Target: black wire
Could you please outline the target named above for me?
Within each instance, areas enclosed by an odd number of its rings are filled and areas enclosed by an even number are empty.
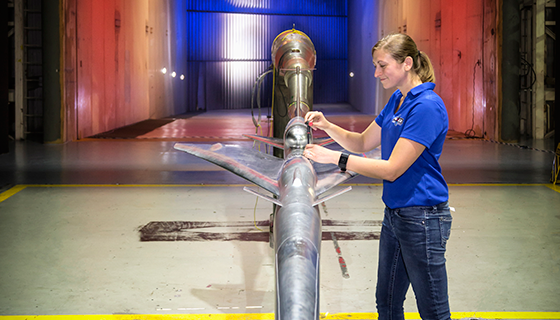
[[[474,129],[474,122],[475,114],[474,110],[475,98],[475,89],[476,71],[476,67],[480,65],[480,60],[478,60],[475,64],[473,68],[473,80],[472,101],[472,123],[471,128],[465,131],[465,135],[470,138],[474,138],[476,137],[476,133]]]
[[[253,85],[251,95],[251,104],[250,102],[252,120],[255,127],[259,128],[257,127],[260,125],[261,117],[260,93],[260,91],[261,85],[264,80],[264,78],[268,73],[272,72],[272,66],[269,67],[269,68],[258,76]],[[253,112],[255,101],[254,103],[255,97],[255,95],[257,99],[258,113],[258,120],[255,120],[254,111]]]
[[[521,87],[521,89],[528,89],[532,88],[535,83],[537,78],[536,73],[536,72],[534,69],[532,64],[524,58],[522,56],[521,59],[524,63],[525,61],[525,65],[529,66],[531,71],[531,84],[527,87]],[[528,75],[528,71],[526,74],[522,75],[520,75],[524,77]]]

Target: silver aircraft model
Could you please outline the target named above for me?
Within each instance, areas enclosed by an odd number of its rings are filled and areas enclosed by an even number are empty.
[[[275,316],[277,320],[292,319],[319,319],[319,283],[320,251],[322,235],[322,225],[318,204],[350,190],[351,186],[325,196],[325,192],[357,175],[350,171],[341,171],[338,166],[315,163],[303,156],[303,151],[308,143],[324,145],[334,142],[329,138],[313,138],[310,128],[304,121],[304,116],[310,109],[310,101],[308,92],[312,89],[312,71],[315,66],[316,53],[312,41],[302,32],[292,29],[279,34],[272,46],[272,57],[275,75],[279,81],[274,86],[286,86],[275,90],[287,90],[292,100],[287,107],[290,120],[285,127],[283,138],[272,138],[255,135],[245,136],[283,150],[283,158],[234,145],[223,145],[219,143],[212,145],[178,143],[173,147],[218,165],[270,192],[272,196],[260,193],[245,186],[244,190],[263,198],[275,204],[275,211],[271,218],[271,245],[275,252],[275,271],[276,289]]]

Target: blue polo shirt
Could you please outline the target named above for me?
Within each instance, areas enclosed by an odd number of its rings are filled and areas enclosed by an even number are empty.
[[[389,208],[393,209],[414,206],[433,206],[448,200],[448,188],[441,172],[441,168],[438,161],[441,154],[448,129],[448,118],[445,106],[441,98],[433,90],[436,84],[429,82],[417,86],[410,90],[399,110],[395,113],[402,95],[399,89],[394,92],[379,116],[374,120],[382,128],[381,135],[382,160],[388,160],[396,143],[399,138],[406,138],[424,145],[426,148],[417,160],[398,178],[392,182],[383,180],[383,201]]]

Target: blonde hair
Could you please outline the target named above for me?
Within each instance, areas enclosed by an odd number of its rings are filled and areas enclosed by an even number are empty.
[[[427,54],[418,50],[416,44],[410,36],[400,33],[394,33],[386,36],[377,42],[372,49],[372,57],[376,50],[383,49],[388,53],[399,63],[403,63],[406,57],[410,56],[413,61],[413,71],[418,75],[422,82],[435,82],[436,79],[432,64]]]

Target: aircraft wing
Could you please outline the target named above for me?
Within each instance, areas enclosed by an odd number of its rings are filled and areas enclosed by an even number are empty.
[[[261,187],[277,196],[279,195],[277,180],[280,171],[284,161],[285,160],[253,149],[244,148],[236,145],[225,145],[218,143],[212,145],[208,144],[197,144],[175,143],[174,148],[188,153],[213,163]],[[350,171],[342,172],[337,165],[331,164],[323,164],[314,162],[313,166],[317,174],[317,178],[316,195],[319,196],[334,187],[351,179],[357,175],[355,172]],[[380,159],[380,154],[379,147],[363,155],[369,158]]]
[[[317,183],[315,191],[317,196],[319,196],[325,192],[336,186],[349,180],[356,176],[357,174],[351,171],[342,172],[338,166],[333,164],[324,164],[313,162],[313,166],[317,174]]]
[[[357,173],[350,171],[342,172],[338,166],[333,164],[323,164],[314,162],[313,166],[317,174],[317,178],[316,195],[318,196],[336,186],[349,180],[358,175]],[[380,148],[376,148],[369,152],[361,155],[367,158],[377,159],[381,158]],[[349,154],[350,152],[344,150],[340,150]]]
[[[261,187],[275,195],[279,195],[277,179],[284,160],[258,151],[254,149],[249,149],[234,145],[225,145],[218,143],[212,145],[208,144],[196,144],[177,143],[173,146],[177,150],[183,151],[213,163]]]

